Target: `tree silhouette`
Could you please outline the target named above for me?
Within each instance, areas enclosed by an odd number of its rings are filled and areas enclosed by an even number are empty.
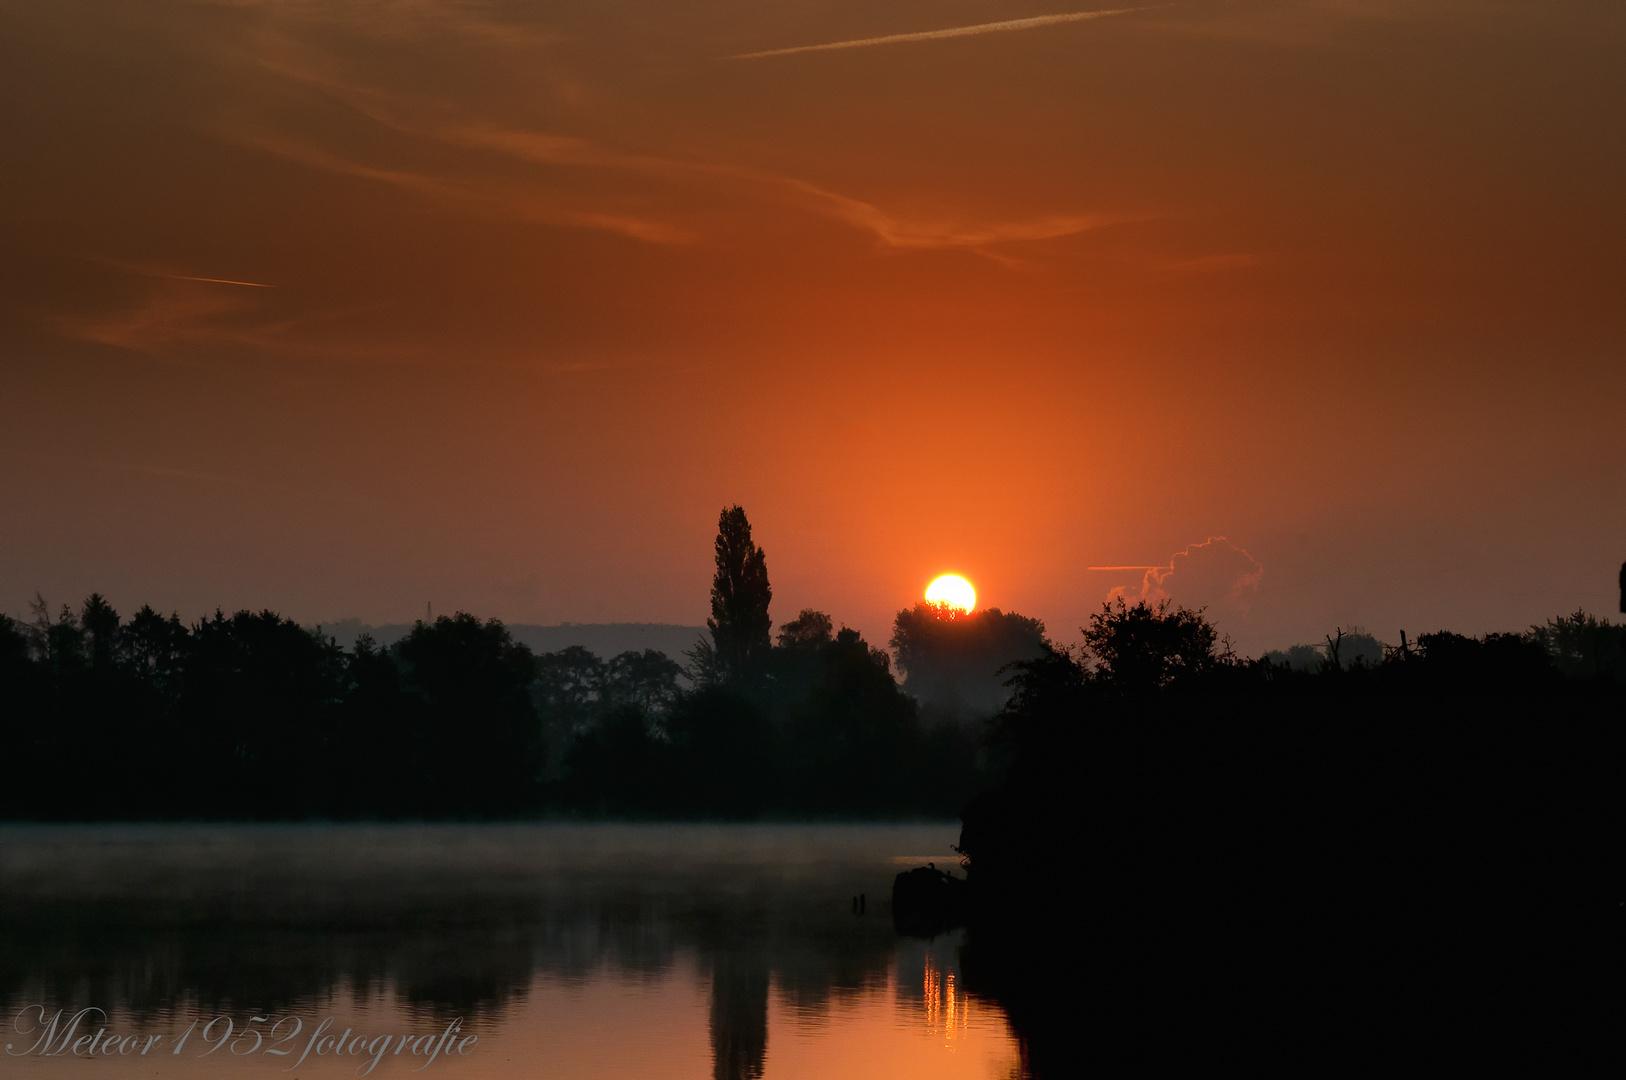
[[[685,697],[671,715],[668,728],[673,750],[672,802],[666,811],[738,818],[756,817],[772,794],[775,733],[762,708],[749,696],[723,686],[703,687]]]
[[[1166,600],[1151,608],[1144,600],[1128,607],[1120,597],[1115,604],[1103,604],[1102,611],[1091,616],[1089,625],[1083,628],[1085,653],[1095,662],[1099,676],[1118,689],[1141,692],[1159,689],[1183,678],[1209,670],[1215,663],[1216,630],[1199,611],[1170,607]]]
[[[30,607],[33,619],[26,632],[29,638],[32,652],[45,663],[48,671],[59,676],[71,674],[83,666],[85,658],[85,636],[83,627],[65,603],[54,620],[51,615],[48,603],[37,593]]]
[[[535,685],[535,696],[549,722],[564,724],[572,732],[582,730],[591,724],[597,704],[605,692],[606,669],[604,663],[592,652],[581,646],[570,646],[562,650],[537,657],[538,675]]]
[[[188,782],[198,787],[186,797],[209,801],[211,812],[223,816],[298,817],[316,800],[324,798],[334,773],[325,743],[343,698],[343,652],[292,621],[268,610],[255,613],[240,611],[229,617],[217,610],[213,617],[194,626],[183,671],[179,715],[184,750],[180,757]],[[176,803],[175,811],[186,812],[184,804]]]
[[[165,685],[177,676],[188,644],[188,631],[175,613],[167,619],[145,604],[119,632],[119,649],[121,662],[128,671],[145,681]]]
[[[535,799],[545,752],[541,721],[531,691],[540,673],[537,658],[496,620],[481,621],[461,611],[453,617],[440,616],[432,623],[421,622],[392,650],[402,670],[402,689],[416,702],[423,728],[435,734],[427,774],[415,778],[425,786],[425,808],[442,815],[480,816],[510,813],[528,807]]]
[[[907,678],[903,688],[933,711],[961,721],[972,716],[990,716],[1000,709],[1008,695],[1002,670],[1009,664],[1041,657],[1048,647],[1041,621],[990,607],[969,614],[950,606],[922,602],[897,614],[890,643]]]
[[[907,759],[916,731],[916,704],[899,689],[891,674],[888,654],[867,644],[856,630],[844,627],[831,639],[798,646],[793,650],[814,663],[809,681],[790,706],[783,760],[787,781],[798,801],[848,813],[906,809],[912,796]]]
[[[609,660],[603,692],[612,707],[630,706],[638,710],[656,727],[674,705],[680,693],[678,678],[682,671],[682,667],[657,650],[646,649],[641,652],[626,651]]]
[[[834,622],[828,614],[810,608],[802,610],[796,619],[782,625],[778,637],[779,648],[817,647],[831,642],[834,637]]]
[[[31,674],[28,651],[28,639],[15,621],[8,616],[0,614],[0,684],[8,690]]]
[[[1618,680],[1626,680],[1626,628],[1579,610],[1574,613],[1532,627],[1529,636],[1551,659],[1560,672],[1568,676],[1581,678],[1612,677]]]
[[[760,669],[771,647],[769,606],[771,593],[763,550],[753,543],[750,524],[742,507],[735,505],[721,511],[715,547],[716,568],[711,595],[711,615],[707,623],[713,639],[716,671],[723,682],[741,682]]]
[[[82,606],[81,621],[87,640],[92,668],[99,672],[107,672],[113,667],[120,630],[120,617],[114,608],[98,593],[93,593]]]

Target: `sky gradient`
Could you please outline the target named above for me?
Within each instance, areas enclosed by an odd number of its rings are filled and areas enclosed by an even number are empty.
[[[434,607],[534,623],[704,620],[718,509],[744,504],[767,556],[777,623],[812,605],[879,641],[936,574],[964,573],[984,604],[1041,618],[1061,641],[1114,592],[1204,605],[1246,653],[1361,625],[1378,634],[1515,629],[1580,607],[1611,614],[1626,541],[1626,64],[1626,6],[1601,2],[1197,0],[1125,10],[1002,0],[716,2],[0,2],[0,609],[21,616],[37,590],[55,605],[100,589],[121,611],[271,608],[298,619],[401,622]]]

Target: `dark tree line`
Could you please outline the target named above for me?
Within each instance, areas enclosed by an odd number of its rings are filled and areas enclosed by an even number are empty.
[[[535,656],[499,623],[463,614],[422,622],[387,650],[364,637],[351,652],[273,612],[222,614],[188,625],[144,607],[126,621],[99,595],[53,614],[40,601],[29,624],[0,617],[0,742],[7,750],[0,816],[39,819],[226,818],[485,818],[558,812],[665,817],[952,815],[985,780],[977,735],[965,729],[921,724],[915,701],[896,686],[888,655],[819,611],[804,611],[772,640],[766,560],[740,507],[720,515],[709,641],[699,642],[686,667],[654,650],[604,660],[581,647]]]
[[[39,604],[32,626],[0,621],[0,696],[6,707],[0,731],[8,755],[0,812],[12,818],[295,818],[317,816],[496,816],[532,807],[544,749],[532,694],[538,661],[498,624],[460,614],[417,625],[409,636],[387,652],[364,640],[351,654],[273,612],[217,614],[190,626],[142,607],[127,623],[97,594],[76,615],[65,607],[53,617]]]
[[[986,780],[981,744],[975,731],[922,723],[916,701],[897,687],[887,653],[868,644],[855,629],[837,628],[829,615],[809,608],[782,626],[773,640],[766,554],[755,544],[745,512],[735,505],[722,511],[716,545],[709,641],[703,640],[689,653],[687,668],[645,653],[644,670],[661,672],[661,691],[637,703],[609,688],[616,663],[594,669],[589,656],[578,656],[549,698],[570,699],[569,720],[553,719],[548,728],[561,743],[559,789],[567,805],[603,813],[753,816],[764,813],[848,815],[951,814]],[[688,690],[677,689],[680,669],[692,680]]]
[[[960,845],[969,867],[972,913],[967,962],[970,985],[1007,1004],[1036,1075],[1066,1075],[1080,1036],[1106,1054],[1132,1049],[1143,1060],[1323,1061],[1327,1046],[1364,1047],[1384,1061],[1423,1031],[1437,1048],[1462,1046],[1466,1029],[1498,1008],[1591,985],[1584,975],[1619,913],[1617,860],[1626,805],[1618,774],[1626,737],[1626,665],[1617,664],[1624,629],[1576,615],[1521,634],[1423,634],[1369,663],[1346,664],[1333,650],[1314,668],[1230,656],[1199,611],[1119,604],[1092,617],[1080,655],[1053,650],[1019,668],[997,726],[1011,764],[1002,782],[967,806]],[[1059,928],[1093,973],[1087,989],[1053,958]],[[1094,1017],[1082,1037],[1077,1017]]]
[[[899,613],[891,643],[909,680],[900,689],[888,654],[821,612],[806,609],[773,632],[767,562],[739,506],[720,514],[709,631],[682,663],[652,650],[603,659],[580,647],[535,656],[500,624],[461,613],[421,623],[389,649],[364,638],[350,651],[271,612],[217,614],[189,625],[144,607],[126,620],[97,594],[75,611],[38,605],[27,624],[0,617],[0,743],[7,753],[0,816],[45,819],[212,818],[486,818],[549,813],[662,817],[950,815],[1010,769],[1011,780],[968,812],[969,837],[995,808],[1031,799],[1077,800],[1081,775],[1111,759],[1097,740],[1172,739],[1172,760],[1194,760],[1180,739],[1210,740],[1215,761],[1224,761],[1267,721],[1281,725],[1256,751],[1266,759],[1311,739],[1400,737],[1400,716],[1419,745],[1454,722],[1547,718],[1620,707],[1617,688],[1626,674],[1619,628],[1578,613],[1523,635],[1424,635],[1373,663],[1244,661],[1230,654],[1201,613],[1118,604],[1092,618],[1080,657],[1053,650],[1038,621],[992,609],[967,616],[922,605]],[[1007,830],[997,847],[1014,852],[1040,831]],[[1015,693],[992,728],[979,721]],[[1115,791],[1116,775],[1085,791]]]

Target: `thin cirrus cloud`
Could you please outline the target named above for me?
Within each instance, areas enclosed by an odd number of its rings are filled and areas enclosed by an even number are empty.
[[[957,247],[976,248],[1007,242],[1049,239],[1076,234],[1120,220],[1122,216],[1099,214],[1056,215],[1035,219],[988,223],[907,218],[887,213],[873,204],[825,189],[809,182],[745,167],[698,164],[601,150],[582,140],[480,125],[439,131],[435,134],[448,141],[496,150],[536,163],[620,168],[674,179],[701,180],[755,186],[765,194],[776,194],[814,212],[871,233],[884,245],[895,248],[936,249]]]
[[[1052,239],[1088,231],[1124,219],[1119,215],[1058,215],[1026,220],[988,223],[900,218],[887,214],[872,204],[831,192],[806,182],[763,174],[762,180],[783,186],[820,212],[872,233],[887,246],[898,248],[939,249],[956,247],[978,249],[1002,243]]]
[[[239,321],[253,312],[252,306],[235,296],[227,296],[218,291],[170,287],[158,289],[133,308],[110,314],[92,316],[78,315],[65,316],[56,320],[57,330],[69,338],[147,353],[157,353],[175,346],[238,341],[246,340]]]
[[[1146,8],[1128,8],[1047,15],[926,31],[887,35],[868,38],[767,50],[735,55],[729,59],[756,59],[814,52],[829,51],[946,39],[1002,32],[1017,31],[1064,23],[1078,22],[1146,10]]]
[[[607,231],[650,243],[670,245],[691,243],[698,238],[693,232],[662,222],[619,213],[567,208],[552,204],[541,194],[522,185],[450,178],[403,170],[373,167],[294,140],[239,132],[231,134],[233,141],[327,172],[381,182],[428,197],[456,203],[491,214],[536,223]]]
[[[402,135],[470,149],[490,151],[535,165],[630,172],[669,184],[694,184],[750,193],[756,200],[784,203],[866,232],[888,249],[938,250],[956,248],[981,251],[1000,244],[1061,238],[1129,219],[1121,214],[1060,214],[1028,219],[992,221],[947,217],[930,218],[896,215],[864,200],[834,192],[807,181],[749,167],[685,161],[608,149],[582,138],[505,127],[490,123],[424,118],[445,109],[434,103],[423,103],[285,63],[265,63],[263,68],[285,78],[316,88],[370,120]],[[642,216],[557,206],[557,195],[508,181],[463,179],[371,166],[297,140],[235,129],[221,136],[320,170],[374,180],[424,195],[538,223],[603,230],[655,244],[688,244],[701,239],[692,229]]]
[[[380,344],[358,345],[350,341],[336,348],[311,339],[308,332],[351,317],[366,309],[352,306],[290,315],[276,306],[272,293],[247,291],[279,289],[274,284],[177,273],[169,267],[102,257],[87,257],[85,261],[147,281],[111,310],[60,315],[50,320],[55,332],[66,338],[174,359],[176,347],[235,347],[357,359],[398,360],[398,350]]]

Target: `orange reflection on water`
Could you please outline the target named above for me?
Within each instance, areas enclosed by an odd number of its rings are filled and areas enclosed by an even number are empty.
[[[925,958],[923,985],[923,1014],[928,1031],[943,1038],[945,1047],[950,1045],[967,1031],[971,1023],[972,1000],[967,996],[956,992],[956,976],[954,972],[941,970],[931,955]]]

